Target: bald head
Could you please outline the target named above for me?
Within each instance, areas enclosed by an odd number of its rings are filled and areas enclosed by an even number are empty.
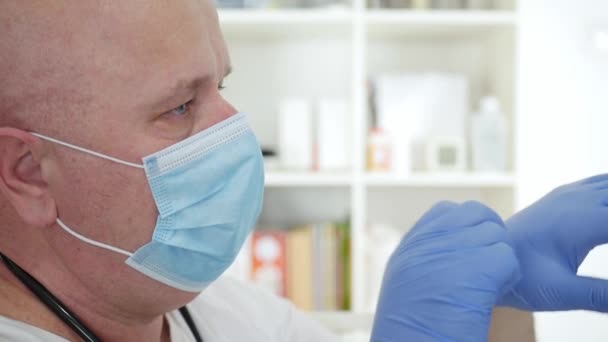
[[[0,221],[0,250],[32,273],[70,306],[81,308],[80,317],[136,317],[144,321],[151,315],[167,312],[188,303],[195,295],[169,287],[125,265],[125,256],[83,243],[57,225],[58,218],[82,236],[128,251],[135,251],[151,241],[159,214],[145,174],[141,169],[128,167],[54,144],[30,134],[34,132],[136,164],[141,164],[142,158],[179,142],[235,114],[236,110],[222,97],[219,88],[231,65],[211,0],[128,0],[114,1],[92,0],[21,0],[17,1],[0,1]],[[103,329],[103,340],[150,340],[145,338],[125,338],[119,330]],[[86,310],[104,310],[108,312],[86,312]],[[79,303],[91,303],[84,307]]]
[[[112,1],[69,0],[63,1],[25,0],[25,1],[0,1],[0,124],[31,130],[51,129],[53,134],[59,128],[70,133],[72,128],[90,122],[90,116],[109,110],[116,110],[107,102],[136,104],[135,100],[158,95],[160,82],[178,82],[197,72],[201,77],[210,77],[209,70],[193,67],[192,61],[182,58],[193,43],[213,44],[215,48],[197,56],[199,63],[216,64],[218,70],[227,55],[217,28],[216,13],[207,1],[191,0],[146,0]],[[178,70],[176,63],[190,63]],[[195,28],[183,24],[197,23]],[[168,83],[163,86],[169,88],[175,85]],[[129,111],[137,108],[123,108]]]
[[[91,4],[91,1],[73,2],[69,5],[59,2],[27,1],[0,2],[0,76],[0,119],[4,125],[15,126],[25,129],[32,129],[35,122],[47,122],[53,117],[63,116],[70,107],[77,104],[76,98],[84,95],[85,91],[81,85],[85,80],[82,76],[82,68],[88,61],[81,60],[83,50],[87,48],[91,34],[85,25],[86,19],[82,16],[77,15],[78,11],[84,15],[83,4]],[[81,8],[75,9],[76,3]]]

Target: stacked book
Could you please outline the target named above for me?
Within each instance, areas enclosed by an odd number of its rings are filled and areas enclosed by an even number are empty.
[[[251,262],[251,279],[256,283],[270,290],[278,295],[286,297],[302,310],[350,310],[350,278],[351,274],[350,251],[350,232],[349,225],[344,223],[325,223],[299,226],[286,230],[256,230],[252,235],[250,248]]]

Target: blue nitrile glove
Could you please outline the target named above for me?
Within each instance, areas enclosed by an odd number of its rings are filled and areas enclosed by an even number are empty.
[[[476,342],[487,341],[492,309],[499,298],[519,280],[519,266],[502,219],[490,209],[476,202],[468,202],[460,205],[444,201],[427,212],[404,238],[388,262],[375,318],[371,342],[395,342],[458,341]]]
[[[608,281],[577,276],[577,270],[590,251],[595,247],[608,242],[608,175],[600,175],[558,188],[528,208],[513,216],[506,224],[522,269],[522,280],[500,300],[498,304],[533,311],[573,310],[578,309],[608,312]]]

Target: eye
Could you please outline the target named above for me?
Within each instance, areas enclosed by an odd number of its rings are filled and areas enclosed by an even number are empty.
[[[221,91],[227,88],[225,86],[224,84],[224,80],[222,80],[218,86],[218,89]]]
[[[193,101],[189,101],[175,108],[168,112],[168,114],[171,114],[177,116],[183,116],[189,113],[189,110],[191,106],[192,102]]]

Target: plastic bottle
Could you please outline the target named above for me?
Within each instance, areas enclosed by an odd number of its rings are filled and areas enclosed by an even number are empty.
[[[493,96],[486,96],[480,102],[480,111],[472,116],[471,136],[472,154],[473,170],[480,172],[502,172],[506,171],[507,165],[507,147],[508,133],[507,122],[500,108],[500,104],[497,98]]]

